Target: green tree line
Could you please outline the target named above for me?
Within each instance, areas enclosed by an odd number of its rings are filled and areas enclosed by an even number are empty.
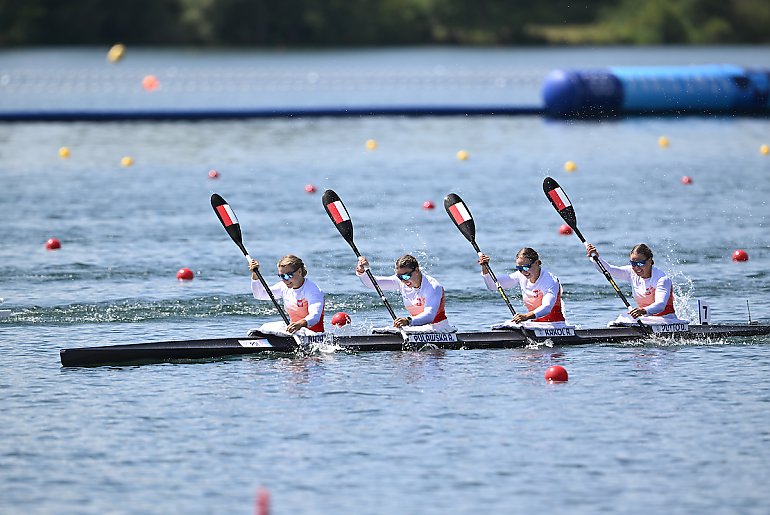
[[[766,0],[561,0],[540,1],[500,0],[128,0],[0,0],[0,46],[59,45],[107,45],[117,42],[136,45],[250,46],[267,47],[356,46],[441,44],[450,45],[572,44],[687,44],[766,43],[770,41],[770,10]]]

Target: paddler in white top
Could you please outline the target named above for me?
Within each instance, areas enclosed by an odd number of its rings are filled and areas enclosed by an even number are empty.
[[[632,286],[632,295],[638,306],[629,309],[630,320],[622,314],[616,322],[633,322],[643,316],[642,322],[655,323],[655,320],[649,320],[650,316],[665,318],[664,323],[672,323],[687,322],[677,319],[674,308],[674,298],[672,282],[665,272],[654,266],[653,252],[647,245],[642,243],[635,246],[631,249],[629,257],[629,264],[620,267],[609,264],[601,258],[595,246],[590,243],[586,243],[586,249],[588,257],[595,255],[614,278],[630,282]]]
[[[278,275],[281,280],[270,288],[274,296],[282,299],[291,323],[285,327],[285,332],[294,333],[303,328],[319,333],[324,331],[324,294],[314,282],[306,278],[307,270],[303,262],[299,257],[292,255],[286,255],[277,264]],[[256,275],[260,263],[253,259],[249,261],[249,268],[252,272],[251,288],[255,298],[261,300],[271,299]],[[284,325],[281,321],[275,323],[265,324],[264,329],[283,330]],[[268,329],[267,325],[277,326]]]
[[[397,328],[408,326],[426,331],[452,332],[456,329],[448,322],[444,307],[444,289],[436,279],[422,272],[415,257],[407,254],[395,261],[395,274],[390,276],[374,276],[382,290],[399,290],[402,296],[405,308],[409,311],[409,316],[395,318],[393,325]],[[355,270],[356,274],[367,288],[376,289],[365,272],[369,265],[366,257],[360,256]]]
[[[517,313],[511,321],[518,324],[528,321],[541,322],[563,326],[565,319],[562,311],[561,288],[558,278],[542,266],[538,253],[534,249],[526,247],[519,250],[516,256],[516,271],[511,274],[498,277],[498,282],[503,289],[518,285],[521,290],[523,300],[528,311],[524,313]],[[482,275],[488,290],[496,291],[497,288],[489,272],[488,264],[490,260],[489,256],[482,253],[479,257]]]

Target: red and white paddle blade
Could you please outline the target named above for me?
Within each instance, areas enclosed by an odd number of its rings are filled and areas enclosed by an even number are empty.
[[[475,224],[469,209],[462,199],[456,193],[451,193],[444,198],[444,206],[447,213],[452,220],[466,239],[471,242],[475,242]]]
[[[242,236],[239,222],[234,212],[227,202],[219,195],[215,193],[211,195],[211,204],[213,209],[219,220],[231,238],[246,256],[247,253],[242,243]]]
[[[543,182],[543,189],[546,196],[562,218],[574,231],[576,228],[576,216],[570,200],[566,193],[562,189],[556,180],[550,177],[546,177]]]
[[[328,215],[340,233],[347,242],[352,245],[353,239],[353,226],[346,208],[340,198],[334,191],[329,189],[324,191],[322,198],[322,202]]]

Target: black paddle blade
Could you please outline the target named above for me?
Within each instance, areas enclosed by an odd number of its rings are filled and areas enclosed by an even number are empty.
[[[337,194],[332,190],[325,190],[322,196],[322,201],[325,209],[328,215],[340,233],[350,246],[355,249],[353,238],[353,226],[348,213],[343,203]]]
[[[454,193],[449,193],[444,200],[444,205],[446,212],[466,239],[471,243],[475,243],[475,224],[469,209],[460,197]]]
[[[215,193],[211,195],[211,204],[216,215],[231,238],[246,256],[248,254],[242,243],[242,236],[240,226],[237,218],[234,212],[227,202],[219,195]]]
[[[543,189],[546,196],[562,218],[573,230],[577,230],[576,216],[570,200],[566,194],[562,189],[556,180],[550,177],[546,177],[543,182]]]

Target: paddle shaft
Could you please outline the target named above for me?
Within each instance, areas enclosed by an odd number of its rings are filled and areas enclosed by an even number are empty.
[[[252,272],[255,274],[280,314],[283,320],[286,324],[288,326],[291,322],[289,318],[283,308],[282,308],[273,294],[269,286],[257,268],[257,269]],[[245,258],[250,262],[252,259],[246,250],[242,248]],[[239,247],[243,247],[240,244]]]
[[[501,286],[498,280],[488,263],[486,266],[488,272],[490,276],[493,280],[498,291],[504,300],[511,313],[515,316],[517,314],[506,294],[504,290]],[[482,254],[475,240],[470,240],[470,242],[477,254]]]
[[[365,273],[372,283],[376,291],[385,305],[390,315],[394,321],[398,318],[395,313],[376,280],[369,267],[365,267]],[[347,240],[350,245],[356,256],[360,258],[361,255],[355,244],[353,240]]]

